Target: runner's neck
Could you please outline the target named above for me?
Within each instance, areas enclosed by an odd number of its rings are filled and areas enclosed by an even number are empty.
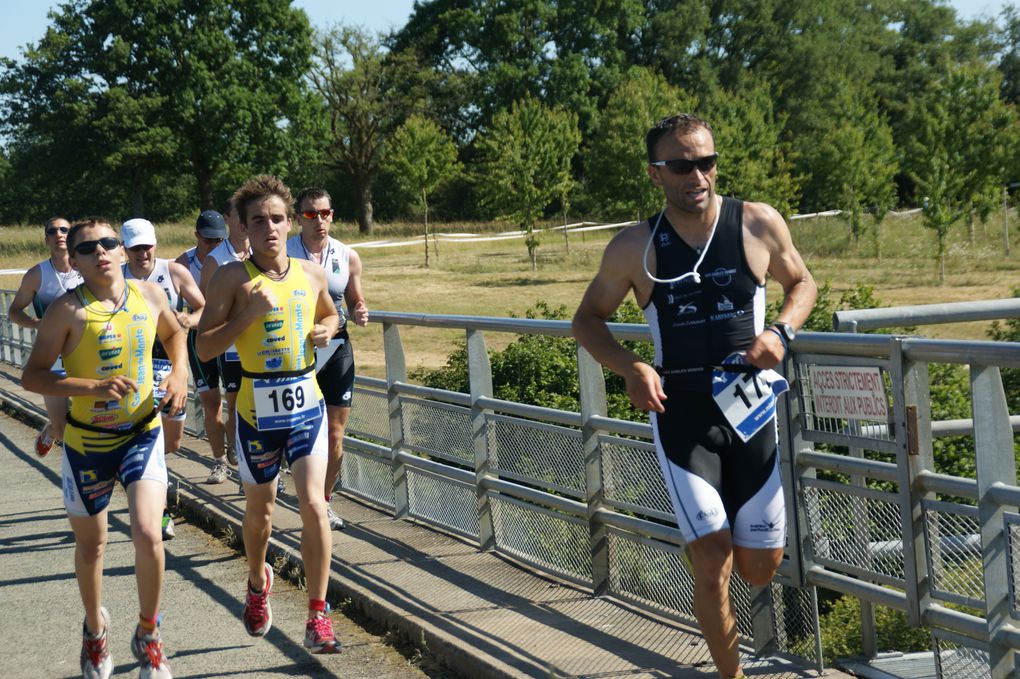
[[[247,258],[249,255],[249,239],[245,236],[236,236],[232,234],[228,236],[227,241],[232,250],[243,258]]]
[[[69,273],[72,269],[66,249],[62,255],[51,255],[50,259],[51,263],[55,270],[61,273]]]

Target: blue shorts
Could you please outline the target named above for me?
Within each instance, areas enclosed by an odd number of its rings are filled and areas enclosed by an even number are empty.
[[[66,443],[62,463],[62,479],[64,503],[69,514],[76,516],[94,516],[107,508],[117,479],[124,488],[137,480],[154,480],[166,485],[168,480],[164,454],[164,444],[161,427],[155,427],[126,439],[124,443],[107,452],[84,452],[76,450]]]
[[[327,457],[328,445],[327,428],[325,424],[325,403],[320,399],[318,416],[294,428],[260,431],[239,415],[236,420],[235,444],[238,458],[238,467],[242,482],[249,484],[264,484],[274,481],[279,473],[282,459],[285,454],[289,466],[293,467],[296,460],[308,456]]]

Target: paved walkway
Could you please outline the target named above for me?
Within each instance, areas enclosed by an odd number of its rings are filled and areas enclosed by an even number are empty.
[[[533,574],[492,553],[480,552],[470,544],[411,522],[400,520],[346,497],[334,497],[334,506],[347,521],[348,529],[335,534],[330,590],[333,601],[346,601],[386,627],[397,629],[463,676],[522,678],[644,678],[713,679],[717,676],[698,632],[629,607],[610,598],[596,597],[577,587]],[[186,438],[182,452],[168,457],[172,491],[184,511],[239,536],[244,503],[234,479],[216,487],[203,484],[211,466],[206,442]],[[35,529],[25,543],[32,551],[66,549],[71,537],[64,522],[54,471],[30,454],[31,440],[0,437],[0,454],[14,458],[7,462],[31,471],[16,476],[42,503],[37,510],[54,526],[47,533]],[[204,610],[210,607],[203,597],[238,616],[237,575],[211,574],[205,577],[167,576],[168,601],[187,601]],[[228,660],[238,648],[260,647],[228,627],[222,638],[211,640],[204,625],[183,626],[172,635],[177,650],[197,643],[216,668],[177,676],[232,676]],[[300,522],[292,489],[279,498],[269,552],[279,568],[299,563]],[[0,364],[0,400],[33,423],[42,422],[42,398],[21,389],[19,370]],[[747,659],[748,676],[790,679],[819,676],[784,659]],[[12,575],[5,565],[0,583],[70,578],[70,552],[45,559],[44,574]],[[293,615],[280,612],[269,640],[290,659],[301,658],[300,638],[286,628]],[[34,625],[25,642],[25,653],[49,654],[50,644],[39,639],[40,634],[68,633]],[[26,510],[0,503],[0,525],[5,526],[0,549],[7,538],[7,526],[26,522]],[[287,671],[292,676],[334,676],[324,661],[325,670],[299,665]],[[51,587],[33,589],[40,612],[53,607]],[[266,656],[258,672],[265,677],[282,670],[279,656]],[[111,542],[124,528],[124,513],[113,512]],[[189,568],[187,561],[168,559],[168,571]],[[360,677],[345,664],[340,676]],[[117,567],[116,574],[129,575],[130,564]],[[825,677],[848,677],[830,669]],[[58,673],[71,677],[72,667]],[[179,589],[194,590],[186,597]]]

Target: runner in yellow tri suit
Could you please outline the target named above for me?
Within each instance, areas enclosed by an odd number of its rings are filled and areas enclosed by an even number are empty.
[[[143,675],[155,679],[170,679],[157,626],[164,567],[160,521],[165,503],[167,479],[160,425],[153,403],[151,352],[157,334],[175,366],[162,384],[167,393],[158,405],[175,413],[183,410],[187,396],[186,340],[161,288],[146,282],[125,282],[121,266],[125,254],[116,233],[106,219],[90,218],[72,225],[66,239],[71,263],[81,274],[85,283],[55,300],[47,309],[21,380],[26,389],[47,395],[71,397],[71,410],[65,430],[65,451],[62,468],[64,500],[75,537],[75,572],[85,612],[81,664],[83,676],[107,678],[114,668],[106,640],[110,617],[100,600],[104,552],[107,542],[107,507],[117,479],[127,491],[140,611],[139,622],[131,641],[132,651],[141,662]],[[66,375],[57,374],[50,369],[58,355],[63,355]]]
[[[200,360],[209,360],[234,343],[241,359],[242,377],[237,403],[235,444],[246,501],[243,534],[249,570],[243,623],[251,636],[264,636],[273,624],[269,599],[274,573],[265,560],[281,461],[285,455],[293,475],[302,521],[301,551],[310,601],[304,643],[312,653],[334,653],[340,650],[325,603],[332,547],[323,489],[327,463],[327,438],[324,403],[314,375],[314,347],[325,347],[338,328],[339,319],[320,266],[308,261],[287,258],[286,237],[291,225],[293,199],[288,188],[276,177],[261,175],[244,184],[231,198],[253,251],[249,261],[221,264],[207,287],[207,304],[200,322],[196,345]]]

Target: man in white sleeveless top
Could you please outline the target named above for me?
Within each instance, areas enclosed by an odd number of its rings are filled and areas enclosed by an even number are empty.
[[[82,282],[80,274],[70,265],[66,242],[70,224],[64,217],[51,217],[45,224],[45,242],[50,251],[49,258],[31,267],[25,274],[8,310],[10,320],[24,328],[38,329],[44,312],[51,302]],[[35,440],[35,450],[39,456],[47,456],[55,442],[62,441],[69,401],[66,397],[43,396],[50,423],[40,430]],[[59,358],[52,369],[59,373],[63,372],[62,363]],[[29,305],[33,306],[35,317],[30,316],[24,311]]]
[[[328,426],[328,462],[324,492],[327,503],[327,514],[331,528],[338,530],[345,528],[344,520],[335,512],[330,504],[332,491],[340,475],[343,451],[342,445],[345,429],[351,410],[355,371],[354,357],[347,328],[348,317],[360,326],[366,326],[368,319],[368,311],[361,284],[362,262],[356,252],[329,234],[334,219],[330,194],[321,188],[310,187],[302,190],[296,198],[297,221],[302,230],[287,240],[288,256],[309,260],[321,266],[327,279],[329,293],[340,318],[340,327],[326,348],[317,350],[316,363],[317,380],[326,402]]]
[[[121,235],[127,256],[123,268],[124,279],[136,279],[153,283],[162,289],[167,298],[169,307],[176,317],[179,324],[186,331],[196,328],[205,305],[205,300],[187,269],[173,261],[156,257],[156,239],[154,227],[148,220],[141,218],[127,220],[122,226]],[[165,412],[161,414],[165,454],[169,455],[179,450],[182,441],[186,412],[182,410],[173,414]],[[164,397],[165,391],[161,386],[162,381],[168,376],[172,367],[168,354],[161,343],[157,339],[152,353],[154,397],[157,402]],[[174,538],[174,525],[168,509],[164,508],[161,525],[163,540]]]

